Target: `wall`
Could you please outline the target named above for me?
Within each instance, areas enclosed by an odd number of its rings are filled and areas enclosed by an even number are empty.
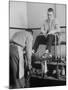
[[[10,10],[9,14],[10,22],[9,20],[10,25],[8,26],[13,27],[24,28],[28,28],[27,14],[27,3],[26,2],[16,1],[10,1]],[[10,32],[9,39],[11,39],[14,34],[15,33],[21,30],[11,29],[10,28]]]
[[[58,19],[60,23],[60,26],[66,26],[66,5],[64,4],[56,4],[56,16]]]
[[[64,4],[57,4],[45,3],[31,2],[27,2],[27,9],[28,23],[28,27],[31,28],[36,28],[41,26],[45,18],[46,20],[47,16],[47,9],[49,8],[53,8],[55,12],[55,16],[58,18],[60,26],[65,26],[66,24],[66,5]]]
[[[43,3],[33,2],[29,2],[15,1],[10,1],[10,13],[9,11],[10,15],[9,13],[10,19],[10,27],[14,27],[27,28],[25,27],[30,28],[37,28],[41,26],[44,20],[45,18],[46,20],[47,14],[47,9],[51,7],[52,8],[55,10],[55,14],[59,21],[60,21],[60,25],[63,26],[67,25],[66,24],[65,22],[66,22],[65,18],[66,20],[66,5],[60,4],[55,4]]]
[[[27,3],[26,2],[16,1],[10,1],[10,13],[9,11],[10,15],[10,27],[17,27],[24,28],[28,27],[27,18]]]
[[[54,9],[55,9],[55,4],[48,4],[44,3],[32,2],[28,2],[27,5],[27,9],[28,23],[28,27],[31,28],[37,28],[41,26],[44,20],[47,16],[47,9],[51,7]]]

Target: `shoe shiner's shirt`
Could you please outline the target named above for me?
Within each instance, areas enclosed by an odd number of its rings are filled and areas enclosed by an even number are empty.
[[[26,46],[26,53],[28,54],[26,54],[29,66],[31,65],[31,61],[32,49],[32,43],[33,37],[30,32],[23,30],[24,31],[17,32],[14,34],[11,40],[11,41],[16,43],[22,46],[23,47],[18,46],[18,51],[20,60],[19,61],[19,78],[22,78],[24,75],[24,61],[23,54],[23,50]]]

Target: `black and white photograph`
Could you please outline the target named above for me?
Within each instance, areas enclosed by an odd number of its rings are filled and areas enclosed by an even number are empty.
[[[45,87],[62,86],[66,86],[66,61],[67,63],[66,54],[66,33],[67,28],[66,19],[67,21],[66,14],[67,4],[53,3],[38,2],[22,1],[17,1],[9,0],[9,88],[11,89],[28,88]]]

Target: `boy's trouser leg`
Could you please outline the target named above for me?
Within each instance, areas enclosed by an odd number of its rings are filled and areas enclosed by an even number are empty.
[[[51,48],[53,41],[54,43],[55,36],[53,35],[48,35],[47,38],[47,48],[49,51],[50,52],[51,52]]]
[[[19,68],[20,70],[19,66],[20,58],[19,59],[20,55],[19,57],[20,52],[19,54],[18,49],[16,46],[12,45],[10,47],[10,70],[9,68],[10,72],[10,86],[12,86],[12,88],[17,88],[24,87],[24,83],[26,82],[20,83],[25,79],[20,79],[19,76]],[[23,67],[23,72],[24,70],[24,65]],[[22,78],[24,77],[23,75]],[[23,55],[22,54],[22,56],[23,56]],[[24,76],[24,73],[23,74]]]
[[[10,84],[9,82],[10,86],[12,86],[12,88],[15,88],[19,86],[17,86],[18,84],[17,82],[18,74],[19,69],[18,71],[19,67],[19,61],[18,52],[16,47],[12,45],[10,45],[10,58],[9,65],[10,63],[9,70],[10,78],[9,76],[10,80]]]
[[[47,38],[47,48],[49,51],[50,53],[51,51],[51,46],[54,45],[55,47],[55,35],[48,35]],[[58,45],[58,36],[56,36],[56,45]]]
[[[35,51],[36,53],[37,51],[37,50],[40,44],[46,44],[46,39],[44,35],[41,35],[37,36],[37,37],[33,46],[33,48]]]

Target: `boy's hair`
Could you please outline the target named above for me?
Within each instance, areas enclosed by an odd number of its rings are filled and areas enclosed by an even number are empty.
[[[49,8],[48,11],[49,12],[54,12],[53,8]]]

